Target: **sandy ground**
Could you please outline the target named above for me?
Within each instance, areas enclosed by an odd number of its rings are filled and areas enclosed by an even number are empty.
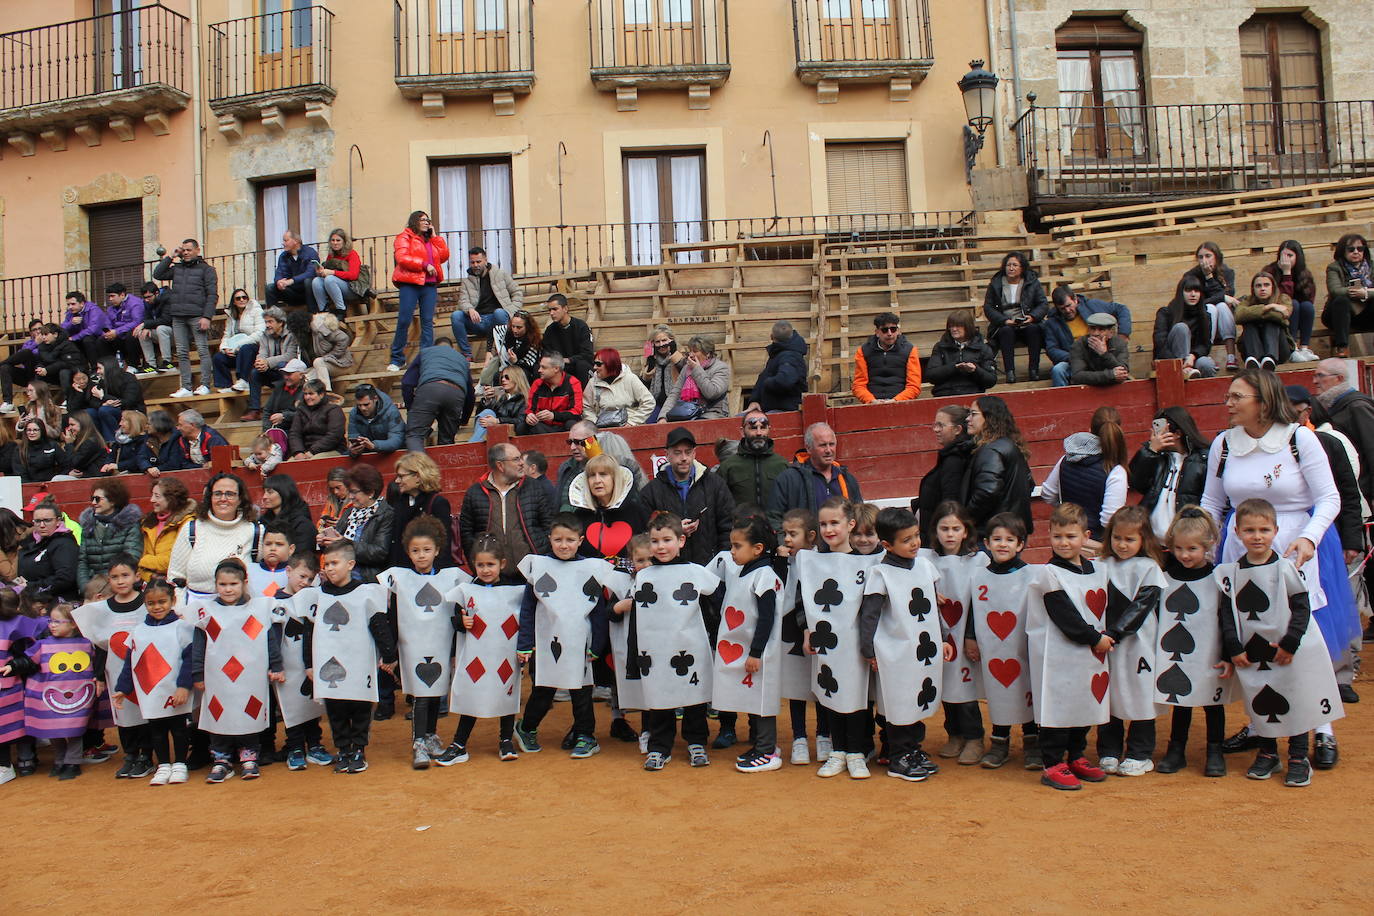
[[[888,778],[878,767],[868,782],[816,778],[813,765],[748,776],[733,771],[734,751],[713,751],[709,769],[690,769],[683,748],[660,774],[641,771],[637,746],[604,738],[600,756],[576,762],[555,747],[569,723],[569,705],[558,704],[540,732],[546,750],[511,763],[497,761],[495,721],[477,726],[468,763],[416,773],[409,768],[409,723],[400,717],[375,725],[368,772],[349,777],[316,767],[299,774],[274,764],[255,782],[207,786],[200,770],[187,785],[152,788],[145,781],[114,781],[115,762],[90,767],[72,783],[30,776],[0,788],[10,814],[1,897],[4,911],[187,912],[356,912],[383,906],[403,911],[588,912],[623,906],[639,912],[874,912],[902,907],[919,912],[1100,912],[1128,907],[1144,912],[1293,911],[1369,913],[1374,901],[1370,816],[1374,697],[1366,680],[1367,698],[1337,724],[1342,762],[1303,790],[1243,778],[1251,754],[1232,756],[1229,777],[1209,780],[1200,775],[1202,723],[1196,716],[1189,769],[1176,775],[1114,778],[1076,793],[1054,792],[1019,766],[1019,748],[1001,771],[945,764],[937,777],[919,785]],[[598,703],[598,731],[605,734],[609,712]],[[938,723],[926,745],[932,749],[945,740]],[[445,740],[457,723],[451,716],[439,721]]]

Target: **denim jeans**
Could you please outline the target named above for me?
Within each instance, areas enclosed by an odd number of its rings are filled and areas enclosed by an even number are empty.
[[[208,331],[199,330],[199,317],[190,317],[174,316],[171,320],[176,354],[182,387],[189,390],[194,386],[189,355],[190,344],[193,336],[199,357],[201,377],[201,384],[208,388],[212,381],[212,365],[208,341]]]
[[[316,277],[309,281],[316,311],[322,312],[327,310],[330,304],[337,311],[341,313],[346,312],[345,297],[348,291],[347,282],[335,276]]]
[[[434,319],[437,302],[437,286],[433,284],[420,285],[405,283],[396,283],[399,295],[397,325],[390,352],[390,362],[394,365],[405,365],[405,348],[411,322],[418,304],[420,319],[420,348],[432,346],[434,342]]]
[[[1052,382],[1053,387],[1061,387],[1071,385],[1071,364],[1067,361],[1054,363],[1051,370]]]
[[[122,412],[120,408],[104,405],[99,407],[88,408],[87,411],[101,436],[108,442],[112,442],[117,432]]]
[[[253,369],[249,378],[249,400],[248,409],[253,410],[260,410],[262,405],[262,389],[273,385],[282,377],[282,373],[277,369],[269,369],[261,371]]]
[[[232,385],[231,369],[238,378],[251,383],[251,374],[260,347],[256,344],[248,344],[238,348],[233,356],[218,350],[212,358],[215,386],[221,388],[226,388]]]
[[[1315,307],[1313,302],[1307,301],[1298,301],[1293,303],[1293,309],[1290,319],[1290,325],[1291,335],[1300,347],[1306,347],[1310,344],[1315,321]]]
[[[480,422],[483,417],[489,417],[496,418],[495,412],[490,409],[484,409],[477,412],[474,421],[474,432],[468,442],[484,442],[486,438],[488,430]]]
[[[470,359],[471,355],[470,335],[484,337],[488,336],[492,328],[498,325],[505,325],[509,323],[509,313],[504,309],[499,307],[489,315],[481,316],[479,322],[473,322],[466,311],[456,310],[452,313],[451,324],[455,341],[460,350]]]

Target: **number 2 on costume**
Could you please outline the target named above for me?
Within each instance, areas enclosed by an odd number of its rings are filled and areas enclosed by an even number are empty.
[[[987,595],[987,587],[984,583],[978,586],[979,595],[977,600],[984,601],[988,600]]]

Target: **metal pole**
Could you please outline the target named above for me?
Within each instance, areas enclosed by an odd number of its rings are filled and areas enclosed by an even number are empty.
[[[564,218],[563,182],[562,165],[563,157],[567,155],[567,147],[561,139],[558,144],[557,153],[557,177],[559,200],[559,229],[567,227]]]
[[[779,211],[776,184],[776,177],[773,148],[771,142],[771,131],[766,129],[764,135],[762,145],[767,147],[769,152],[770,168],[770,181],[772,188],[773,207],[774,211],[773,218],[773,226],[769,228],[775,228],[779,220]]]
[[[350,146],[348,158],[348,178],[349,190],[348,194],[349,204],[349,235],[354,236],[353,203],[354,199],[353,184],[353,152],[357,152],[360,168],[365,172],[365,161],[360,147],[355,143]]]

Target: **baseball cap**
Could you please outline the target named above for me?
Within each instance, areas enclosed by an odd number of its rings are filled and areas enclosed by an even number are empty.
[[[1313,399],[1311,394],[1307,388],[1301,385],[1291,385],[1285,386],[1284,391],[1291,404],[1311,404]]]
[[[292,359],[284,365],[282,371],[287,373],[300,372],[306,372],[308,368],[304,361],[297,359]]]
[[[676,445],[683,443],[696,447],[697,443],[692,433],[684,427],[676,427],[669,431],[666,441],[666,447],[670,448]]]

